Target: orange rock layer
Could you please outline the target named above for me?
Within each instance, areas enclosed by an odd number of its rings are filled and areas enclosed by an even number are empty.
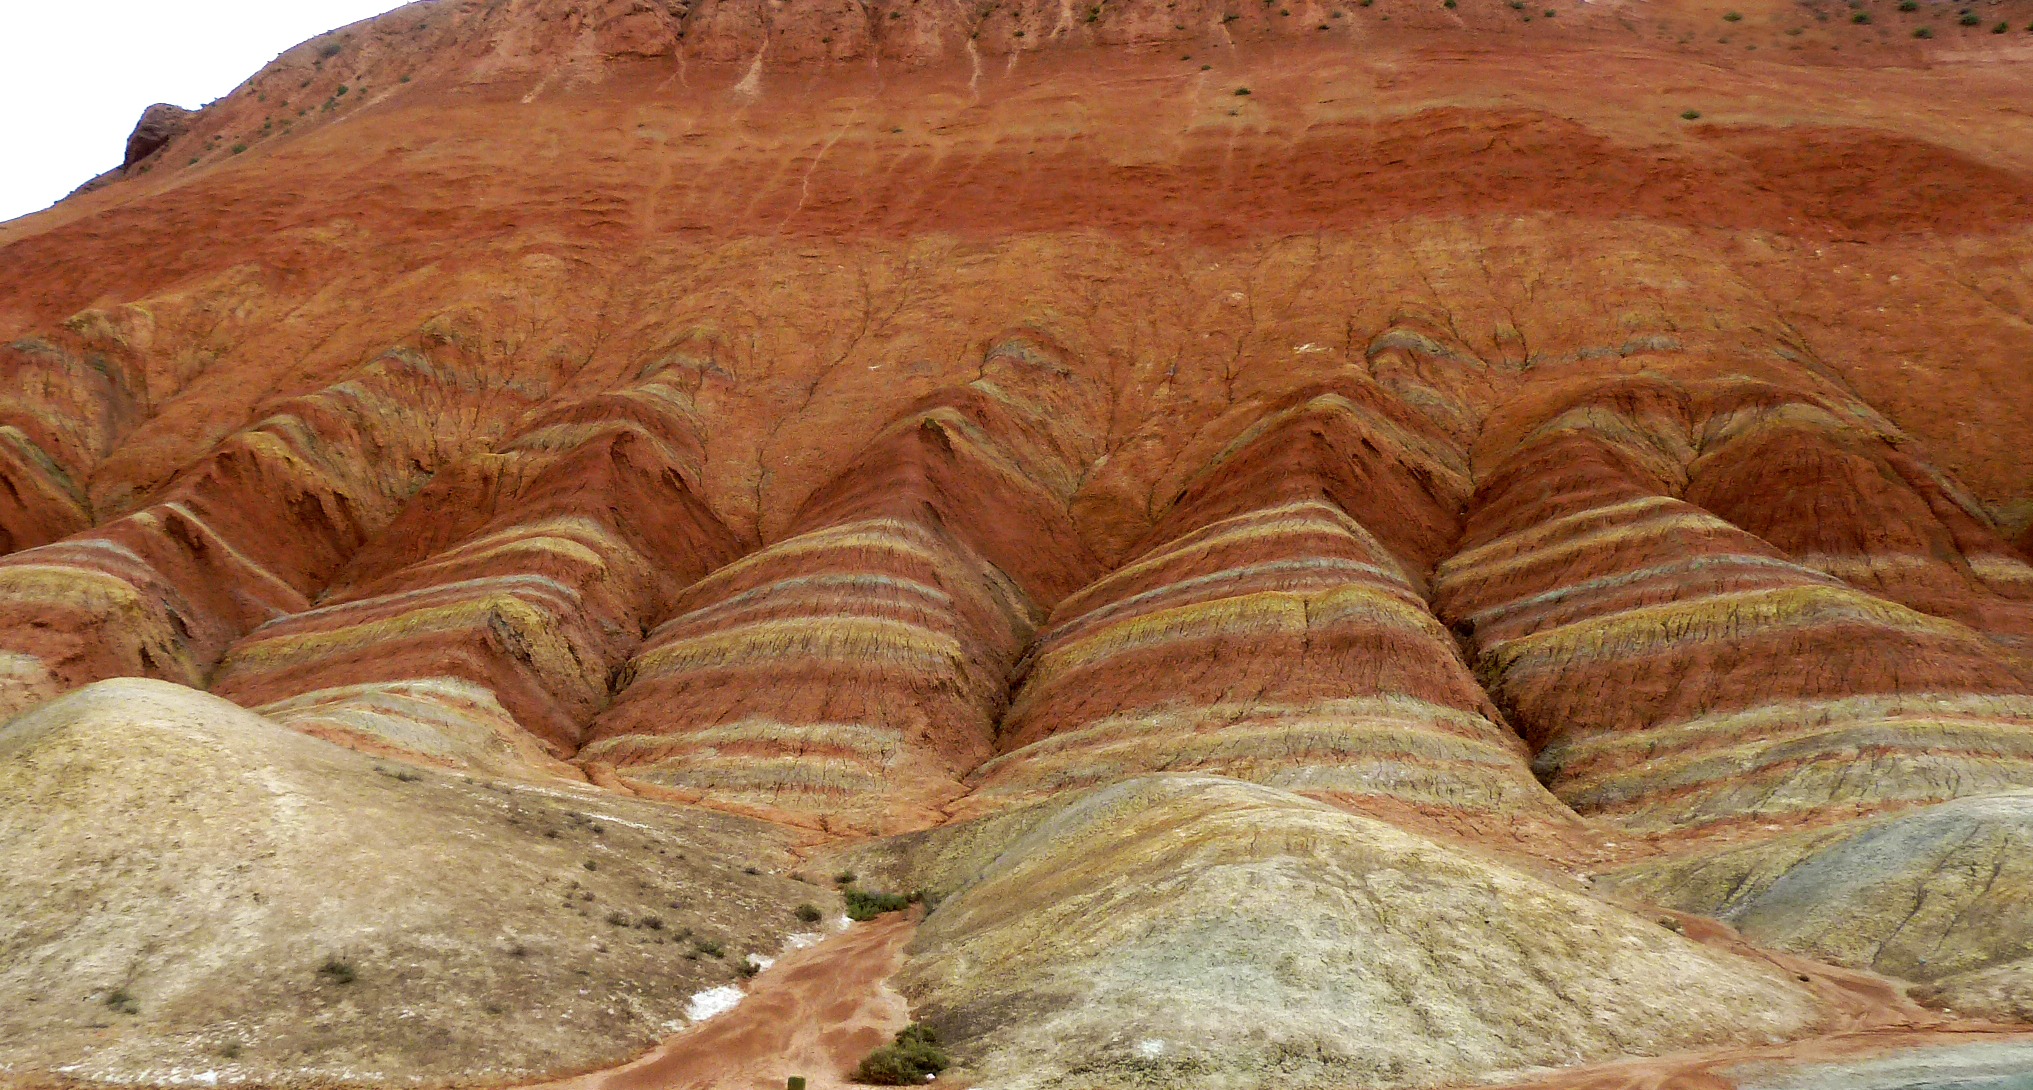
[[[1649,852],[2033,784],[2033,447],[2028,447],[2033,149],[2019,39],[1985,32],[1925,39],[1754,4],[1721,44],[1698,4],[1578,5],[1553,20],[1494,5],[990,7],[430,1],[291,49],[108,184],[0,229],[0,707],[10,714],[102,678],[145,675],[209,689],[301,730],[394,757],[510,775],[563,775],[859,836],[921,828],[1163,770],[1213,772],[1569,864],[1641,839]]]

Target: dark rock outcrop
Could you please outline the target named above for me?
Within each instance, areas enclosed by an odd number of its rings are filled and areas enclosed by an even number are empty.
[[[128,138],[122,165],[123,170],[130,169],[161,149],[187,130],[196,112],[166,103],[156,103],[144,110],[135,128]]]

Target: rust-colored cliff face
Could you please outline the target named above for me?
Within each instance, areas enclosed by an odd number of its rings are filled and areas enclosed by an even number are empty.
[[[0,852],[20,933],[0,940],[0,1071],[162,1083],[207,1069],[244,1083],[506,1081],[599,1067],[705,1016],[669,988],[742,985],[714,935],[781,943],[801,897],[834,916],[833,872],[940,895],[888,991],[840,1008],[910,1014],[947,1035],[958,1085],[1442,1086],[1608,1062],[1592,1079],[1758,1086],[1750,1067],[2011,1031],[2033,1003],[2033,431],[2033,4],[1752,3],[1248,2],[425,0],[300,45],[200,112],[152,111],[122,167],[53,209],[0,226],[0,719]],[[458,859],[412,900],[478,991],[432,1005],[404,991],[319,991],[317,958],[394,958],[402,913],[340,898],[308,967],[273,952],[266,896],[327,889],[316,860],[370,858],[379,836],[398,859]],[[277,862],[239,868],[227,833],[189,839],[198,790],[226,830],[275,829]],[[609,1027],[487,1045],[504,1002]],[[234,1006],[193,964],[246,973],[274,1045],[239,1040]],[[416,1012],[401,1035],[330,1016],[362,993]],[[85,1014],[39,1004],[56,965],[96,974]],[[132,812],[118,850],[87,840],[105,808]],[[623,951],[582,988],[565,960]],[[120,862],[160,853],[175,882]],[[811,1025],[742,1038],[822,1040]]]

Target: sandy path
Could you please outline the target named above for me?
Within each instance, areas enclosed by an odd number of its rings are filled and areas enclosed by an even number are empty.
[[[810,1090],[836,1090],[853,1085],[845,1078],[864,1055],[887,1040],[910,1020],[904,998],[886,985],[915,929],[915,913],[887,915],[869,923],[857,924],[810,947],[788,953],[754,979],[747,997],[733,1010],[680,1033],[629,1064],[534,1087],[529,1090],[782,1090],[789,1075],[805,1075]]]

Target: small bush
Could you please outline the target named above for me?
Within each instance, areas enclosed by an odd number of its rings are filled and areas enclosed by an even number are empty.
[[[1736,22],[1741,21],[1743,17],[1740,12],[1730,11],[1723,15],[1724,20],[1730,22]]]
[[[1917,0],[1902,0],[1898,5],[1898,10],[1902,12],[1912,12],[1918,10],[1918,5]]]
[[[337,43],[328,43],[320,49],[320,57],[324,59],[329,59],[337,56],[342,50],[342,46]]]
[[[1689,109],[1681,113],[1680,117],[1684,120],[1690,121],[1699,119],[1702,115],[1698,110]]]
[[[663,918],[656,916],[645,916],[639,922],[639,926],[647,929],[661,931],[665,925]]]
[[[735,967],[739,975],[745,978],[751,978],[760,972],[761,966],[753,960],[744,960]]]
[[[2002,34],[2007,33],[2010,28],[2008,23],[2001,21],[1992,28],[1992,33],[1997,34]]]
[[[358,977],[354,967],[348,962],[335,956],[330,958],[318,968],[317,973],[328,982],[341,985],[353,982]]]
[[[845,870],[835,875],[834,879],[835,883],[843,886],[852,884],[858,879],[858,875],[854,872],[850,870]]]
[[[583,868],[588,871],[597,871],[598,867],[597,861],[588,859],[582,863]]]
[[[630,925],[631,921],[628,916],[619,911],[610,911],[605,918],[607,923],[614,926],[621,927],[626,927]]]
[[[951,1060],[940,1047],[936,1034],[927,1027],[914,1023],[897,1034],[893,1043],[878,1048],[861,1061],[853,1075],[856,1082],[879,1085],[914,1085],[923,1083],[928,1075],[934,1075],[950,1066]]]
[[[1872,20],[1869,13],[1865,11],[1858,11],[1853,13],[1851,20],[1852,24],[1863,25],[1870,24]]]
[[[1920,39],[1930,39],[1933,35],[1931,28],[1924,26],[1916,29],[1913,33],[1913,37]]]
[[[1972,12],[1965,12],[1958,20],[1961,26],[1976,26],[1981,24],[1981,17]]]
[[[129,1015],[137,1015],[140,1010],[139,1001],[124,988],[118,988],[108,995],[104,1001],[107,1006],[118,1013]]]
[[[244,143],[237,143],[231,147],[232,153],[237,155],[244,152],[248,146]]]
[[[796,918],[802,922],[811,923],[819,921],[822,917],[822,911],[810,903],[801,903],[795,910]]]
[[[850,887],[843,892],[846,904],[846,912],[851,920],[866,921],[889,912],[902,911],[910,902],[903,896],[890,893],[867,891]]]
[[[720,958],[724,956],[724,949],[721,944],[702,938],[694,938],[693,945],[696,952],[714,958]]]
[[[1233,92],[1235,96],[1247,96],[1251,94],[1251,90],[1246,87],[1240,87]]]
[[[1456,8],[1457,4],[1456,0],[1443,0],[1443,7],[1451,10]]]

